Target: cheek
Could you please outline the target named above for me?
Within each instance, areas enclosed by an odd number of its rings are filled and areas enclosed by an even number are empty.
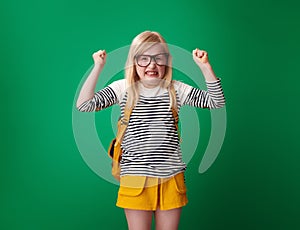
[[[144,75],[144,69],[140,67],[136,66],[136,71],[139,77],[143,77]]]
[[[161,76],[164,77],[164,76],[166,72],[166,67],[160,67],[159,71]]]

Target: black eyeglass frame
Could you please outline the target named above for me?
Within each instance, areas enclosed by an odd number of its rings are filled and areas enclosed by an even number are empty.
[[[167,53],[158,53],[160,54],[152,55],[145,55],[143,54],[139,55],[135,55],[135,59],[138,66],[142,67],[146,67],[150,65],[152,60],[154,60],[156,64],[156,65],[161,66],[166,66],[168,63],[169,55],[171,54]],[[138,58],[142,56],[145,56],[150,57],[150,60],[148,64],[144,66],[143,65],[139,65],[138,62]],[[162,65],[158,64],[156,60],[156,57],[160,55],[165,55],[166,59],[166,64]]]

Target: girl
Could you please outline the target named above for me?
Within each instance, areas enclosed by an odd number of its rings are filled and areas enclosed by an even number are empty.
[[[158,32],[145,31],[135,37],[131,44],[125,68],[125,79],[116,81],[99,91],[95,93],[95,87],[99,76],[106,62],[106,50],[100,50],[93,54],[94,67],[83,85],[77,101],[77,107],[79,111],[88,112],[101,110],[118,103],[121,108],[121,117],[124,117],[124,111],[125,105],[133,109],[122,142],[122,152],[120,185],[116,206],[124,208],[129,230],[151,230],[152,216],[154,214],[156,230],[174,230],[178,228],[179,221],[182,207],[187,204],[186,188],[184,178],[184,173],[186,166],[182,159],[179,139],[176,127],[176,122],[171,108],[176,108],[179,113],[180,106],[187,105],[211,109],[224,107],[225,101],[220,81],[215,75],[209,62],[207,52],[197,49],[193,50],[192,55],[195,62],[201,70],[206,81],[207,91],[197,89],[178,81],[172,80],[172,59],[166,41]]]

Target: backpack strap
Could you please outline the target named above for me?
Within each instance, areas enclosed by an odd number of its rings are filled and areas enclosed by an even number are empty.
[[[127,127],[129,122],[130,116],[132,112],[133,108],[128,106],[128,99],[124,108],[124,115],[122,119],[121,117],[119,121],[118,122],[118,130],[117,134],[116,139],[117,142],[121,143]]]
[[[170,90],[172,98],[173,96],[173,101],[174,101],[173,105],[171,109],[172,109],[172,113],[175,121],[175,126],[178,133],[178,136],[181,143],[181,140],[180,133],[178,125],[179,121],[178,109],[177,104],[176,92],[174,87],[173,82],[170,84]]]

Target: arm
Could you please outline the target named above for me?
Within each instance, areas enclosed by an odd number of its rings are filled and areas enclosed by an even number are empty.
[[[220,80],[218,80],[214,82],[206,82],[207,87],[207,91],[196,88],[191,88],[190,92],[187,96],[183,104],[201,108],[206,108],[211,109],[222,108],[225,104],[225,100]]]
[[[220,80],[216,76],[209,62],[207,52],[197,49],[193,50],[193,58],[195,62],[198,66],[202,72],[206,82],[207,87],[207,91],[198,89],[193,87],[190,92],[185,99],[184,104],[197,107],[204,108],[214,109],[223,107],[225,104],[225,100]]]
[[[94,66],[92,70],[82,87],[76,104],[78,110],[82,112],[89,112],[98,111],[108,107],[118,102],[118,98],[115,92],[114,86],[112,89],[112,85],[108,86],[103,89],[98,91],[99,92],[94,93],[97,81],[100,74],[105,64],[106,59],[106,55],[105,51],[100,50],[93,54]]]
[[[105,50],[99,50],[93,54],[94,64],[94,66],[91,72],[86,80],[83,85],[79,94],[79,96],[77,100],[76,107],[79,108],[83,103],[92,99],[94,95],[96,84],[99,76],[105,64],[106,60],[106,54]]]
[[[207,83],[208,82],[217,81],[218,79],[215,74],[212,67],[209,62],[208,57],[208,55],[206,51],[200,50],[198,48],[194,50],[193,51],[193,58],[195,62],[198,66],[202,72],[204,77]]]

